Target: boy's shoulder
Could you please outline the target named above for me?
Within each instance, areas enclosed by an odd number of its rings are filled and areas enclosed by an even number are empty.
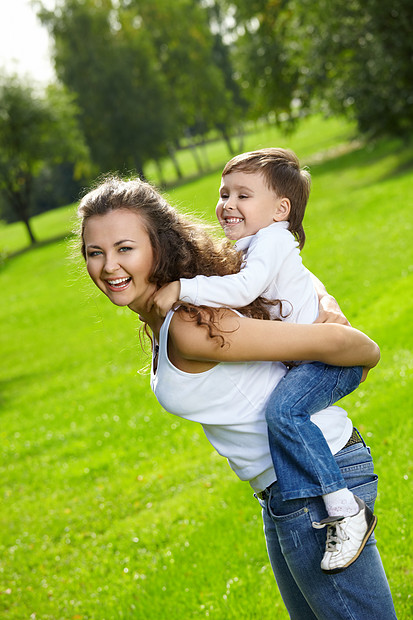
[[[235,245],[237,250],[249,256],[253,254],[263,253],[271,255],[273,254],[278,255],[281,253],[290,252],[296,250],[299,254],[298,243],[294,236],[288,229],[288,222],[277,222],[261,229],[253,235],[239,239]]]
[[[288,230],[289,223],[284,221],[280,222],[276,222],[266,227],[261,229],[254,235],[250,239],[249,247],[257,244],[261,245],[275,243],[289,248],[298,247],[298,244],[293,234]]]
[[[260,229],[253,237],[259,238],[269,236],[273,237],[274,236],[278,236],[288,238],[295,238],[289,230],[289,221],[281,221],[279,222],[275,222],[265,227]]]

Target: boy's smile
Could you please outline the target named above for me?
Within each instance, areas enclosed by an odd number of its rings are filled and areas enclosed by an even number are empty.
[[[288,220],[289,210],[289,200],[285,198],[279,198],[273,189],[269,188],[263,175],[259,173],[248,173],[239,171],[223,176],[220,188],[220,197],[216,207],[216,215],[226,237],[231,240],[237,240],[254,234],[276,221]]]

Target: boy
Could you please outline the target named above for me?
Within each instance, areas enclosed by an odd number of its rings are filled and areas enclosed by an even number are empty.
[[[268,148],[239,155],[230,160],[223,169],[219,200],[216,209],[217,216],[227,238],[236,241],[236,248],[244,253],[245,262],[239,273],[225,276],[200,276],[171,283],[161,288],[154,297],[154,303],[163,315],[179,300],[196,305],[219,307],[242,308],[259,296],[282,303],[271,306],[272,318],[302,323],[312,323],[318,315],[318,299],[310,274],[302,264],[299,250],[304,246],[305,236],[302,223],[310,190],[310,174],[301,169],[296,155],[289,150]],[[288,371],[270,397],[266,411],[270,448],[281,493],[284,501],[302,497],[322,496],[329,516],[319,523],[312,523],[315,528],[327,527],[327,542],[321,565],[323,572],[334,573],[344,570],[358,558],[378,520],[366,505],[346,487],[336,462],[319,428],[310,421],[311,414],[325,409],[357,387],[362,377],[362,369],[333,367],[316,362],[299,364]],[[345,447],[362,441],[355,429]],[[336,437],[338,449],[343,445],[343,438]]]

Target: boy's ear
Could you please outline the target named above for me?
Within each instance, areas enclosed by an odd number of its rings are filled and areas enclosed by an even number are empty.
[[[283,197],[279,202],[275,209],[273,219],[275,222],[288,220],[291,208],[291,204],[290,201],[287,197]]]

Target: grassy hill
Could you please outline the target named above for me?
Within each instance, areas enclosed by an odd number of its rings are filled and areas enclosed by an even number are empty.
[[[11,619],[108,620],[136,618],[182,620],[207,617],[221,619],[288,618],[268,565],[259,510],[248,485],[238,481],[225,462],[211,448],[199,427],[164,413],[149,390],[148,353],[140,350],[136,315],[113,306],[88,283],[81,260],[70,259],[71,250],[63,237],[70,229],[74,207],[66,207],[35,218],[34,227],[44,244],[5,260],[0,271],[1,303],[1,401],[0,614]],[[364,330],[382,346],[382,361],[359,390],[344,401],[351,417],[371,445],[380,479],[377,538],[400,620],[413,617],[411,535],[413,459],[412,345],[413,277],[412,217],[413,149],[396,141],[364,146],[352,141],[353,128],[337,120],[310,119],[289,139],[269,130],[248,134],[244,149],[273,145],[293,147],[314,176],[312,194],[305,221],[307,243],[302,258],[338,299],[353,325]],[[173,203],[212,222],[220,174],[216,171],[167,193]],[[21,224],[0,227],[0,246],[6,254],[23,249],[27,243]],[[209,159],[217,164],[227,157],[220,144],[210,144]],[[49,237],[62,239],[46,244]]]

